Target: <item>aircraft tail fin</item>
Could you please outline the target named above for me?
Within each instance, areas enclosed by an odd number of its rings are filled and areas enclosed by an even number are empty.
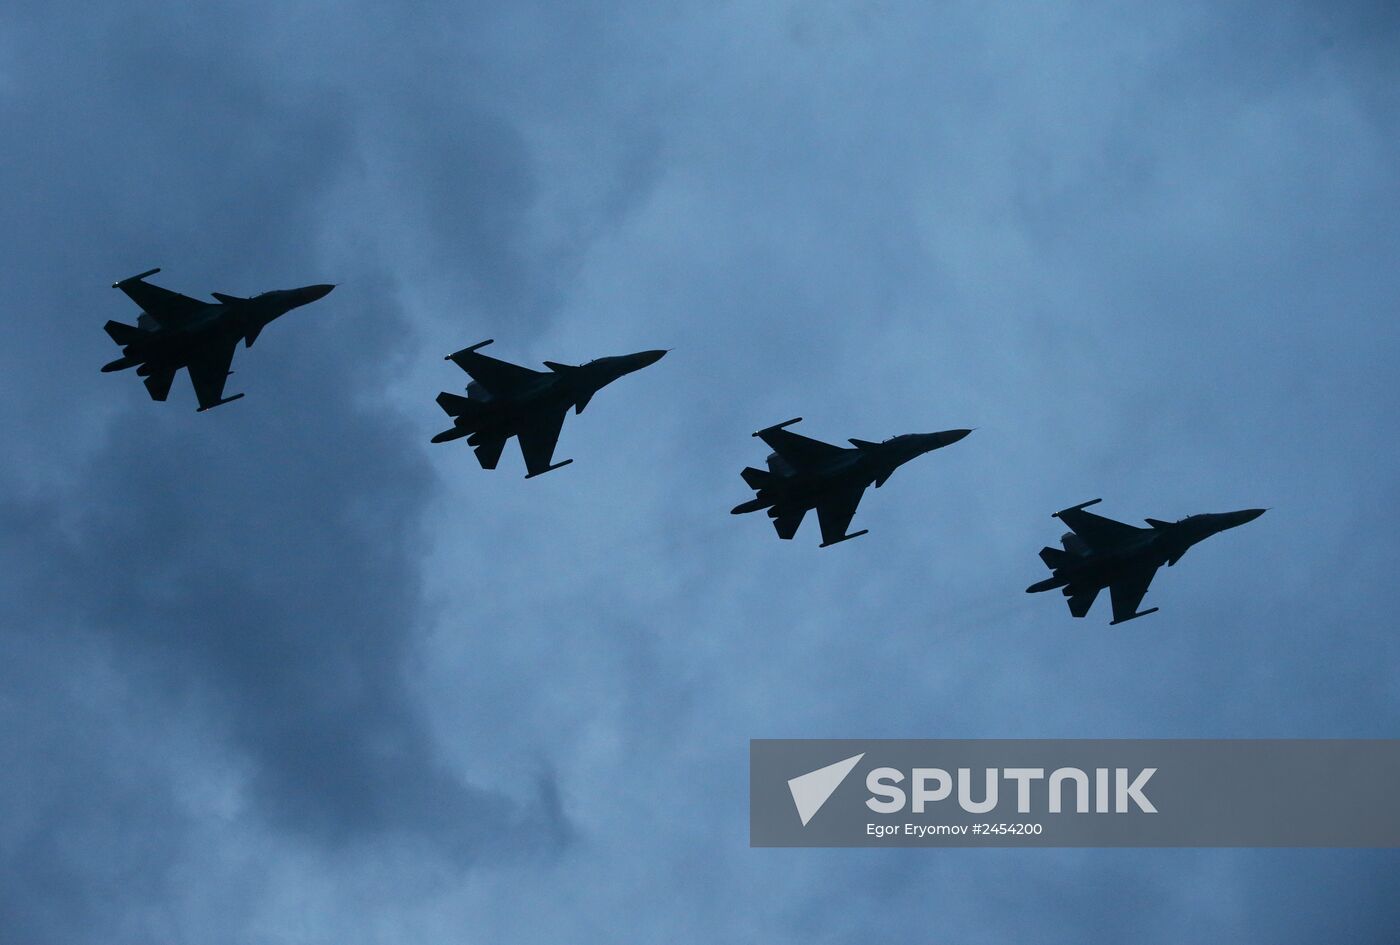
[[[152,399],[158,401],[166,400],[174,379],[175,370],[166,370],[158,373],[153,373],[145,379],[144,383]]]
[[[1082,618],[1089,612],[1098,594],[1100,589],[1096,587],[1076,587],[1071,585],[1064,588],[1064,592],[1067,598],[1068,607],[1073,617]]]
[[[758,490],[763,488],[771,482],[774,477],[773,473],[752,467],[746,467],[741,472],[741,476],[749,487]]]
[[[472,415],[478,411],[478,403],[466,397],[442,391],[435,400],[446,414],[454,417]]]
[[[1051,570],[1059,570],[1068,564],[1072,557],[1067,551],[1050,547],[1043,547],[1039,553],[1042,560]]]
[[[140,328],[113,320],[109,320],[104,326],[104,330],[109,334],[113,341],[120,345],[125,346],[135,343],[148,333]]]

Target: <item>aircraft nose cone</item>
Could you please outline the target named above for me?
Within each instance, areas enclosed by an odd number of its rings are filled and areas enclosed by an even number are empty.
[[[322,298],[329,293],[335,288],[335,284],[316,284],[318,285],[307,286],[302,290],[305,296],[307,302],[313,302]]]
[[[639,367],[645,367],[654,364],[667,354],[669,349],[657,349],[637,353],[633,356],[636,360]]]
[[[1233,512],[1222,513],[1217,517],[1222,530],[1237,527],[1252,521],[1263,515],[1266,509],[1250,509]]]
[[[926,450],[932,450],[944,447],[960,441],[973,431],[969,429],[957,429],[923,435],[922,445]]]

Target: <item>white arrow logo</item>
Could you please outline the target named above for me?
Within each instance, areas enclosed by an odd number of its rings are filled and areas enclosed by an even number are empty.
[[[787,783],[804,828],[826,802],[865,754],[862,753],[791,779]]]

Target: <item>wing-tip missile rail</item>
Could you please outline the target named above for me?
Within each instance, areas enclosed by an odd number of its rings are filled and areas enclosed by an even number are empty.
[[[754,437],[760,437],[768,433],[783,429],[802,421],[803,417],[796,417],[786,421],[766,427],[751,434]]]
[[[112,284],[112,288],[120,288],[124,285],[144,279],[158,273],[162,270],[158,267],[118,281]]]
[[[476,351],[493,343],[494,339],[487,339],[483,341],[459,350],[444,357],[444,360],[451,360],[462,355]]]
[[[198,407],[196,412],[203,412],[218,406],[230,403],[244,397],[245,393],[239,393],[228,397],[219,399],[213,402]],[[231,374],[234,372],[228,372]]]
[[[831,541],[821,543],[818,547],[824,548],[868,534],[869,529],[863,529],[856,532],[844,535]]]
[[[529,473],[523,478],[530,479],[558,469],[573,463],[573,459],[567,459],[565,460],[548,466],[535,472]]]
[[[1146,610],[1138,612],[1124,618],[1111,620],[1109,625],[1114,626],[1137,618],[1142,617],[1158,612],[1159,607],[1153,607]]]
[[[1053,518],[1059,518],[1064,514],[1085,509],[1101,502],[1102,498],[1096,498],[1072,507],[1067,508],[1051,514]]]

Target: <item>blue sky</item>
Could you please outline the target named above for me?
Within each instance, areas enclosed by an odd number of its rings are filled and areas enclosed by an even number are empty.
[[[1388,851],[751,850],[747,844],[747,751],[751,737],[1393,737],[1400,704],[1396,613],[1400,197],[1400,19],[1389,4],[1117,4],[822,2],[755,4],[176,4],[141,1],[120,7],[18,2],[0,13],[0,107],[9,306],[0,535],[0,942],[827,942],[1394,941],[1399,861]],[[100,324],[135,313],[110,282],[156,265],[171,289],[242,294],[328,280],[337,291],[280,321],[234,363],[239,403],[199,416],[186,380],[155,405],[132,376],[97,373],[115,353]],[[515,452],[486,474],[463,445],[429,446],[445,423],[432,398],[466,382],[443,354],[491,336],[494,355],[526,363],[673,347],[666,360],[607,389],[563,431],[568,469],[526,483]],[[814,532],[780,543],[760,519],[725,514],[746,495],[737,470],[764,457],[750,430],[800,414],[804,433],[830,440],[975,426],[972,437],[904,468],[858,512],[869,537],[821,551]],[[1195,549],[1148,593],[1159,614],[1110,631],[1104,612],[1073,622],[1056,600],[1021,593],[1044,573],[1034,551],[1060,534],[1049,511],[1102,495],[1104,513],[1129,520],[1267,505],[1270,514]]]

